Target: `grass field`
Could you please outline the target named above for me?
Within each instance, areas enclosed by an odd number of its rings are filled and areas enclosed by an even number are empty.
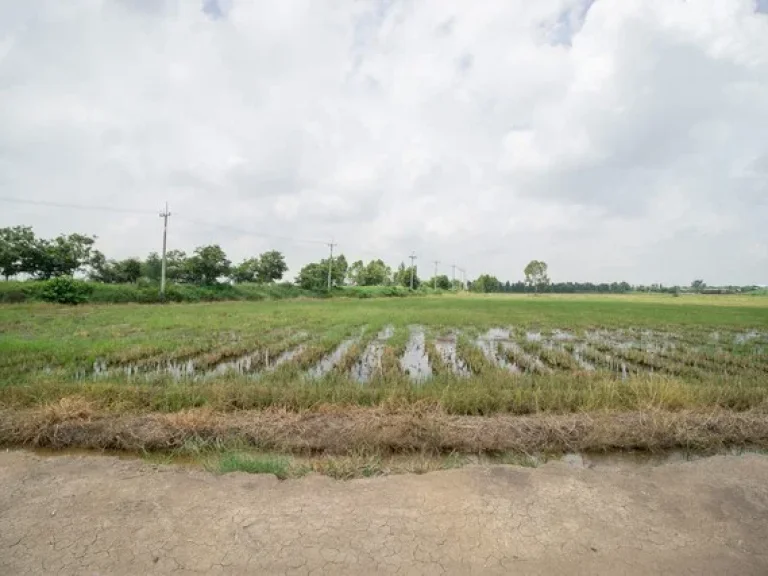
[[[768,445],[765,429],[768,383],[768,298],[743,296],[449,296],[370,300],[345,299],[185,304],[161,306],[122,305],[67,307],[37,304],[0,305],[0,443],[140,449],[189,448],[191,444],[214,446],[235,442],[277,451],[396,451],[428,448],[441,451],[566,449],[576,443],[581,448],[610,448],[598,430],[616,429],[615,418],[634,423],[615,447],[677,446],[690,441]],[[478,428],[493,436],[487,422],[500,418],[498,429],[521,430],[504,419],[534,418],[537,434],[522,443],[476,436]],[[698,422],[707,413],[710,436],[680,424]],[[576,418],[578,434],[569,436],[560,429],[564,418]],[[468,436],[476,438],[474,444],[455,431],[459,418]],[[656,413],[655,425],[641,417]],[[381,433],[394,426],[402,435]],[[582,444],[590,433],[594,442]]]

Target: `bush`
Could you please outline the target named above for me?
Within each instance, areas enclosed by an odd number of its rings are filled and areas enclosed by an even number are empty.
[[[86,282],[66,276],[62,276],[45,281],[40,292],[40,296],[44,301],[56,303],[74,305],[87,302],[94,288]]]

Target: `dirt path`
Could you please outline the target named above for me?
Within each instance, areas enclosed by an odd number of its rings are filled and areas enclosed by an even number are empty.
[[[534,469],[515,467],[473,467],[418,476],[397,476],[342,482],[319,476],[280,482],[273,477],[238,474],[216,476],[205,472],[102,457],[40,457],[24,452],[1,452],[0,457],[0,574],[139,574],[143,573],[302,574],[444,574],[767,574],[768,563],[768,456],[719,457],[656,467],[597,466],[591,469],[573,468],[559,461]]]

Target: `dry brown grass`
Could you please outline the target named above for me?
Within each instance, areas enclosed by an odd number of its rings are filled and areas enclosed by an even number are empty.
[[[183,450],[187,447],[218,448],[235,445],[276,452],[298,454],[355,455],[421,453],[521,453],[624,450],[661,450],[678,448],[709,450],[732,446],[768,447],[768,415],[765,410],[736,412],[720,409],[708,411],[660,411],[610,412],[525,416],[500,415],[480,417],[450,415],[431,406],[400,406],[372,408],[328,406],[305,412],[295,412],[275,409],[224,413],[201,408],[171,413],[131,414],[103,411],[79,397],[69,397],[51,405],[29,409],[0,411],[0,445],[64,448],[71,447],[136,451],[158,451]]]

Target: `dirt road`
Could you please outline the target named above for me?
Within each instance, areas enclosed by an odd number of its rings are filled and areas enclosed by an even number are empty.
[[[703,574],[768,575],[768,457],[755,455],[718,457],[656,467],[599,466],[588,470],[557,461],[535,469],[516,467],[472,467],[442,472],[341,482],[318,476],[280,482],[272,476],[214,475],[205,472],[95,456],[39,457],[28,452],[0,452],[0,574],[162,574],[166,573],[277,574]]]

